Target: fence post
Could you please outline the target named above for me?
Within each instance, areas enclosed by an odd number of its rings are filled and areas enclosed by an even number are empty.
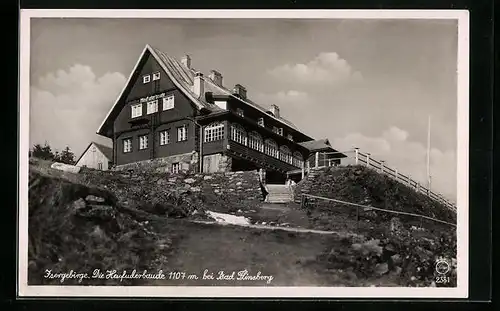
[[[315,168],[318,168],[319,164],[319,152],[316,152],[315,155]]]
[[[358,165],[359,161],[359,148],[355,147],[357,148],[354,148],[355,152],[355,164]]]
[[[420,183],[417,183],[417,192],[420,192]]]
[[[398,179],[398,171],[399,170],[395,169],[394,169],[396,182]]]
[[[356,206],[356,216],[357,230],[359,230],[359,206]]]
[[[385,163],[384,165],[385,161],[383,160],[379,161],[381,162],[380,169],[381,173],[384,173],[384,167]]]
[[[407,183],[410,188],[411,188],[411,184],[412,180],[410,175],[408,173],[407,178],[408,178]]]
[[[366,166],[369,167],[370,163],[370,153],[367,153],[366,156]]]

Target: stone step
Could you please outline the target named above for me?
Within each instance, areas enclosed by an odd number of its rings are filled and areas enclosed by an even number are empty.
[[[292,202],[293,200],[294,199],[290,196],[267,196],[266,198],[266,202],[272,203],[275,202]]]
[[[288,204],[292,202],[284,200],[282,201],[269,201],[269,203],[278,204]]]
[[[268,193],[268,195],[272,195],[285,196],[290,196],[293,194],[289,193]]]
[[[292,197],[292,195],[288,194],[268,194],[268,197],[281,197],[279,198],[284,197]]]

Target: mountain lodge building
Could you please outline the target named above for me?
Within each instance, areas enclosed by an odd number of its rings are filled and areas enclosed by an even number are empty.
[[[331,153],[336,152],[327,140],[314,140],[281,115],[278,106],[272,104],[270,109],[266,109],[252,101],[248,96],[246,88],[238,83],[231,89],[224,87],[222,74],[213,69],[208,76],[192,68],[190,56],[184,56],[180,62],[147,44],[121,92],[96,133],[109,138],[113,141],[112,163],[119,167],[143,161],[160,161],[174,173],[179,171],[212,172],[251,170],[265,170],[267,183],[281,183],[287,178],[302,179],[310,167],[322,165],[338,165],[345,155],[338,153],[332,156],[323,156],[325,151]]]

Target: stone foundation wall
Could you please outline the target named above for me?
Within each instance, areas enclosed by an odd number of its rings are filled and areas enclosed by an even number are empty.
[[[226,155],[222,155],[219,164],[219,172],[230,172],[232,168],[232,158]]]
[[[197,152],[191,152],[167,157],[157,158],[152,160],[148,160],[137,162],[116,166],[113,170],[119,171],[123,170],[127,171],[131,169],[135,171],[152,171],[156,172],[163,173],[171,172],[173,162],[174,163],[180,163],[180,171],[184,173],[194,173],[199,171],[199,157]]]
[[[177,173],[137,170],[130,172],[117,170],[113,171],[102,171],[86,168],[82,168],[80,173],[85,179],[88,184],[99,185],[104,185],[118,197],[125,201],[135,200],[145,206],[160,202],[164,198],[168,198],[170,194],[176,194],[195,204],[209,210],[221,212],[234,212],[241,210],[257,209],[264,200],[264,196],[257,171],[247,171],[216,173]]]
[[[170,187],[180,187],[188,190],[194,193],[198,193],[203,196],[207,209],[223,212],[242,210],[254,209],[258,207],[264,199],[259,178],[259,173],[256,171],[239,171],[237,172],[209,173],[199,174],[177,175],[172,175],[164,182]]]

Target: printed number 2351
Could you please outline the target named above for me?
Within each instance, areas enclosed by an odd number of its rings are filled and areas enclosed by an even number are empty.
[[[446,276],[440,276],[436,277],[435,283],[438,284],[445,284],[450,282],[450,278]]]

